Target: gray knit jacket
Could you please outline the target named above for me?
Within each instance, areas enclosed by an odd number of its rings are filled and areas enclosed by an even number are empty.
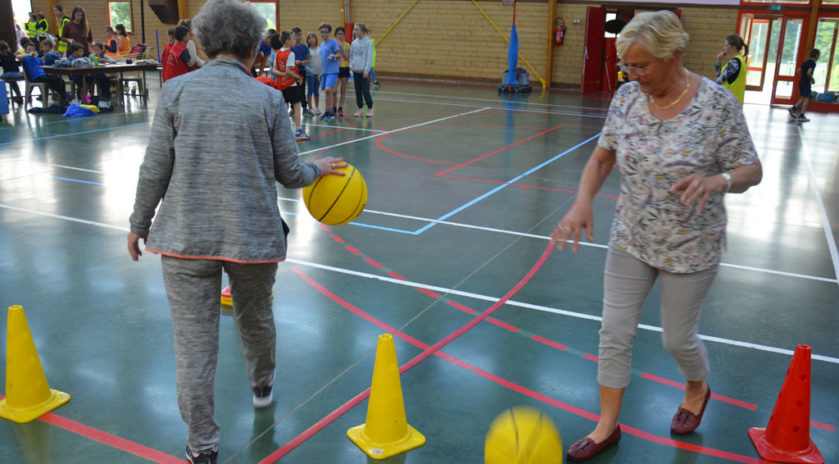
[[[168,80],[162,89],[153,120],[149,142],[140,170],[133,213],[130,218],[131,231],[141,235],[149,233],[146,250],[165,255],[198,259],[216,259],[240,262],[280,262],[286,257],[286,244],[277,198],[276,181],[288,188],[299,188],[313,183],[322,173],[315,164],[301,162],[281,93],[251,77],[241,64],[232,59],[216,58],[199,70]]]

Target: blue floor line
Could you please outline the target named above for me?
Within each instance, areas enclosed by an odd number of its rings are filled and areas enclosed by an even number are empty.
[[[591,137],[527,171],[501,185],[436,219],[442,221],[447,219],[490,196],[507,187],[511,184],[535,172],[548,165],[569,153],[597,138],[601,135],[600,132]],[[413,232],[414,235],[418,235],[433,227],[438,223],[430,223]]]
[[[70,178],[55,176],[53,176],[53,178],[61,180],[88,184],[100,186],[103,186],[104,184],[98,182],[88,181]]]
[[[107,128],[103,128],[65,134],[32,138],[30,139],[24,139],[6,142],[0,142],[0,146],[4,146],[8,145],[45,140],[86,134],[113,130],[137,126],[140,125],[147,125],[151,123],[147,122],[143,122],[141,123],[137,123],[120,126],[111,127]]]

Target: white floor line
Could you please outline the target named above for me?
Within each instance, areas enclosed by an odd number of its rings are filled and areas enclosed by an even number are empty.
[[[415,282],[324,265],[287,257],[286,262],[374,280],[405,286],[416,287],[430,290],[445,294],[456,295],[484,301],[497,301],[499,297],[493,297]],[[126,232],[130,230],[126,227],[119,227],[104,223],[79,219],[71,217],[0,204],[0,208],[75,222],[88,225]],[[788,355],[792,355],[794,351],[769,346],[710,336],[700,335],[704,340],[746,348]],[[593,315],[509,300],[508,305],[541,311],[582,319],[600,321],[601,317]],[[831,363],[839,364],[839,358],[813,354],[811,359]],[[660,332],[660,327],[642,324],[638,326],[644,330]]]
[[[342,126],[323,124],[305,123],[304,121],[303,126],[314,127],[320,127],[334,129],[338,129],[358,131],[362,131],[380,133],[384,133],[387,131],[348,126]]]
[[[403,95],[419,97],[425,97],[430,100],[438,100],[442,99],[449,100],[459,100],[481,102],[499,103],[499,99],[489,99],[473,97],[462,97],[447,95],[446,96],[417,93],[404,92],[384,91],[379,90],[376,95]],[[604,107],[590,107],[574,105],[567,105],[533,102],[527,101],[525,105],[530,106],[554,107],[559,108],[569,108],[581,110],[590,110],[605,111],[608,109]]]
[[[453,227],[464,228],[484,231],[488,232],[545,240],[550,240],[549,236],[524,233],[520,232],[474,225],[434,219],[365,209],[363,213],[381,215],[424,222],[436,223]],[[816,276],[741,265],[727,263],[721,262],[719,266],[789,277],[833,283],[839,283],[836,279],[822,277]],[[603,249],[608,249],[608,245],[588,242],[584,241],[578,242],[582,246]],[[279,197],[280,200],[291,202],[300,202],[300,199]]]
[[[368,279],[377,280],[398,285],[425,289],[448,295],[455,295],[485,301],[496,302],[501,297],[493,297],[410,281],[329,266],[288,257],[285,262],[290,263]],[[703,340],[750,349],[787,355],[791,357],[795,351],[786,349],[764,345],[712,336],[700,335]],[[602,320],[601,317],[567,310],[509,300],[506,304],[513,306],[598,322]],[[821,355],[813,354],[811,359],[835,364],[839,364],[839,358]],[[659,327],[640,323],[639,328],[649,331],[658,332],[663,330]]]
[[[92,173],[103,174],[104,172],[105,171],[98,170],[88,169],[69,166],[65,165],[53,164],[49,164],[46,166],[51,167],[55,167],[65,169],[85,172]]]
[[[809,178],[809,186],[818,204],[824,230],[834,269],[835,275],[839,281],[839,254],[835,240],[833,236],[829,218],[821,196],[821,192],[819,186],[816,181],[815,173],[810,155],[805,143],[804,135],[800,126],[797,129],[802,145],[800,152],[806,162]]]
[[[490,109],[489,107],[485,107],[470,111],[436,119],[388,131],[383,132],[369,136],[359,138],[324,147],[317,148],[299,153],[299,155],[304,155],[318,152],[361,141],[382,136],[380,135],[394,133],[443,121],[450,119],[472,114]]]
[[[485,108],[507,111],[544,114],[570,115],[580,117],[586,117],[602,119],[606,118],[606,111],[589,114],[578,111],[542,109],[535,109],[508,107],[501,105],[490,105]],[[451,106],[471,108],[479,107],[483,105],[450,102],[435,100],[427,100],[403,98],[379,97],[376,99],[387,101],[417,103],[439,106]]]

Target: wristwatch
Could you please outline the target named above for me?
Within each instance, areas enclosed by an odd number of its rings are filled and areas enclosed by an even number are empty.
[[[732,179],[730,173],[726,172],[724,172],[720,174],[723,178],[726,181],[727,185],[725,192],[731,191],[730,190],[732,183]]]

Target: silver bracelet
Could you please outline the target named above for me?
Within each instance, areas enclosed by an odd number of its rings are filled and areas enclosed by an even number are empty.
[[[726,181],[727,185],[725,192],[729,192],[731,188],[732,183],[732,179],[730,173],[726,172],[724,172],[720,174],[723,178]]]

